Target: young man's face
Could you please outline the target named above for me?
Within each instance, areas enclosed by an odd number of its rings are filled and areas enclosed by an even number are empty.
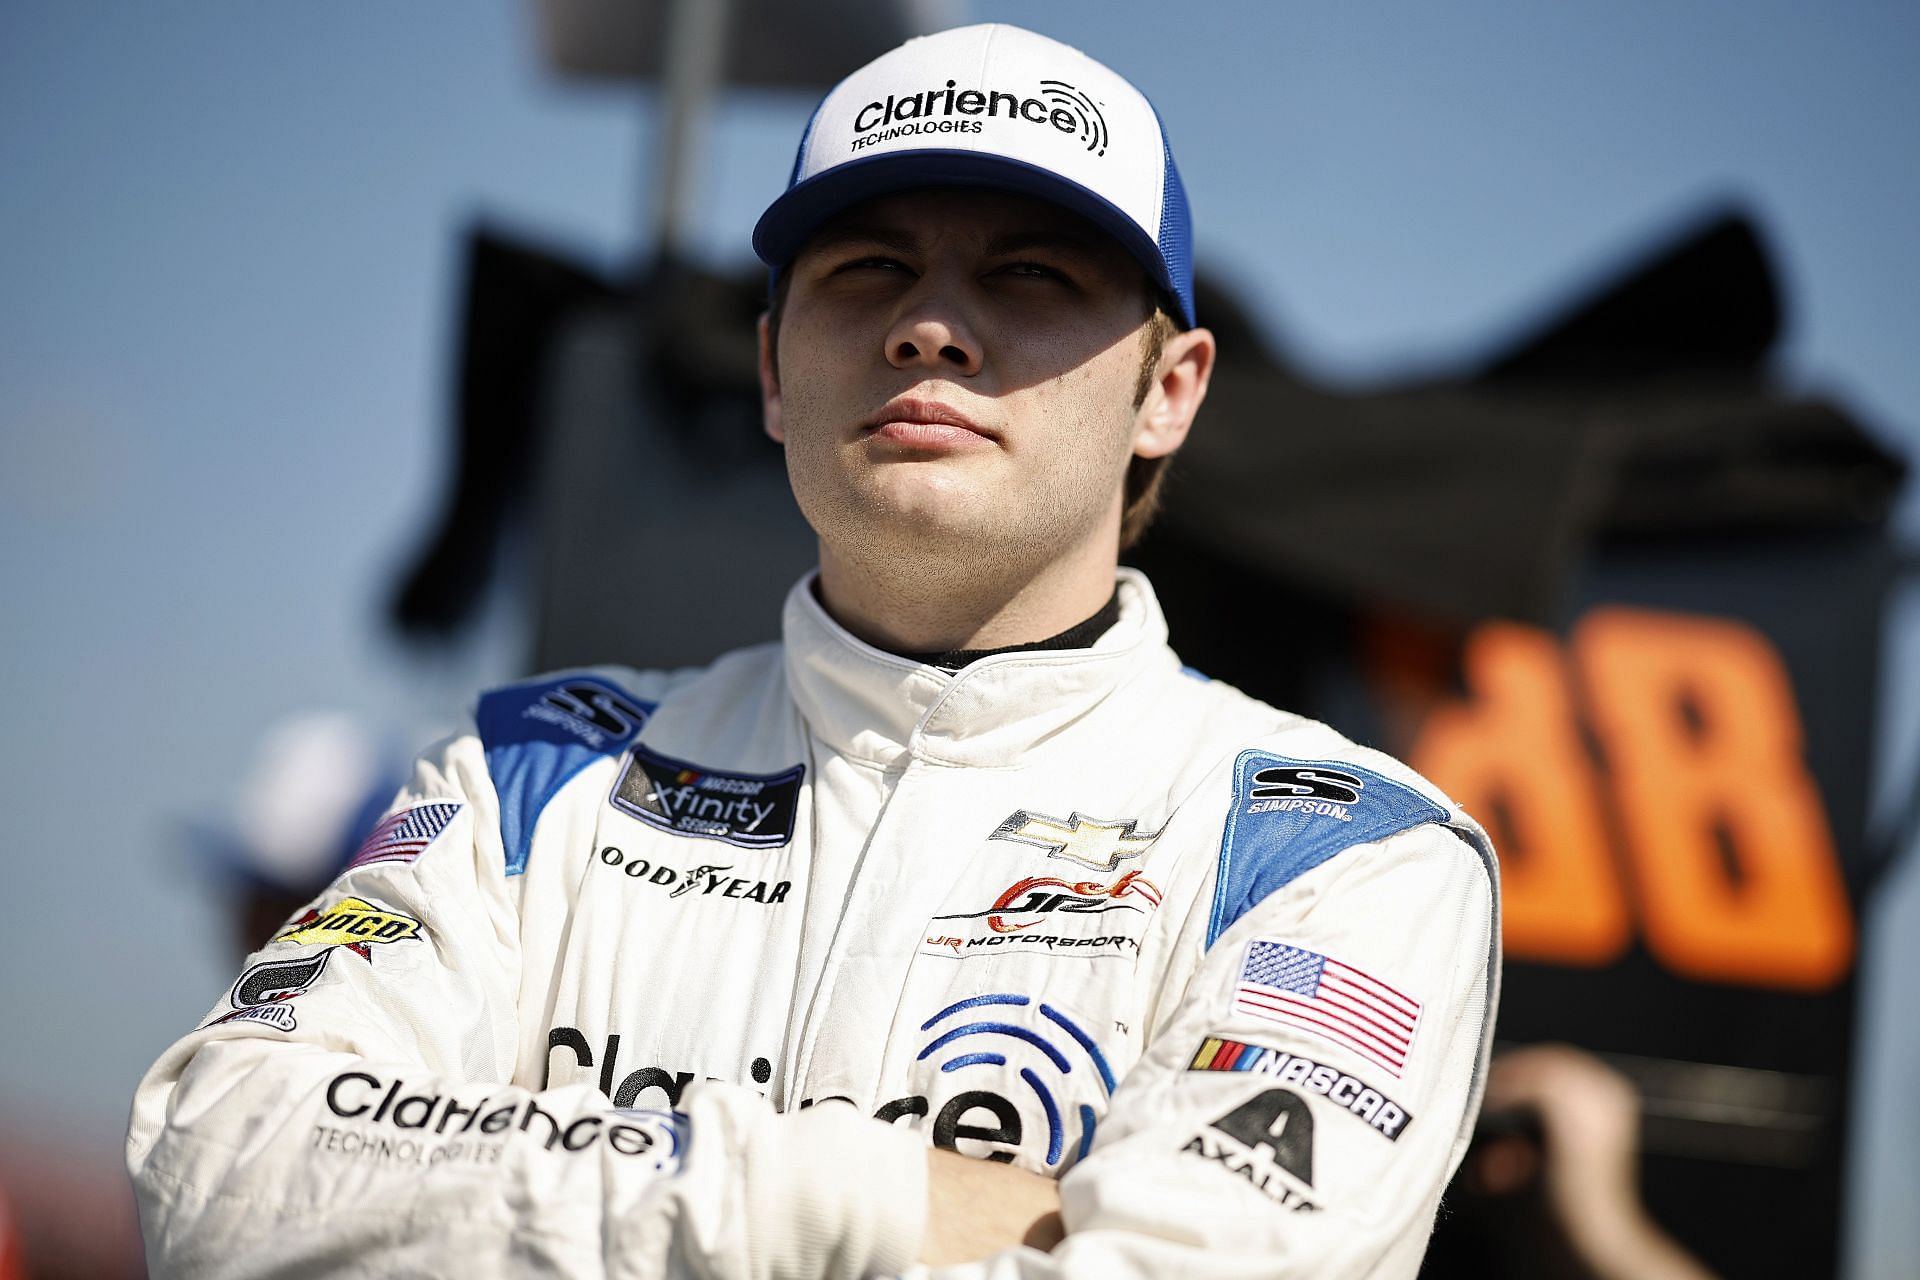
[[[829,556],[837,550],[955,552],[1038,562],[1094,539],[1117,538],[1124,476],[1131,456],[1162,456],[1178,447],[1197,401],[1171,414],[1157,391],[1136,402],[1149,309],[1142,269],[1115,242],[1072,213],[1033,198],[983,191],[938,189],[885,197],[856,207],[817,234],[792,264],[777,340],[778,370],[762,356],[768,432],[785,444],[793,489]]]

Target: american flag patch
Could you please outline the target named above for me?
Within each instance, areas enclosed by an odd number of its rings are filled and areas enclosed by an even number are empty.
[[[1420,1019],[1420,1003],[1358,969],[1321,954],[1262,937],[1251,943],[1236,990],[1235,1011],[1294,1029],[1349,1049],[1399,1077],[1405,1064]]]
[[[463,807],[458,803],[445,802],[425,804],[398,811],[381,821],[368,836],[345,869],[381,862],[406,862],[415,860]]]

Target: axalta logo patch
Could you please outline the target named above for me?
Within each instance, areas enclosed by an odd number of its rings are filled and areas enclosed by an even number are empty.
[[[770,775],[725,772],[659,755],[636,745],[611,799],[615,806],[648,824],[678,834],[719,840],[747,848],[778,847],[791,841],[805,765]]]
[[[276,943],[337,945],[346,947],[365,959],[371,960],[370,946],[421,937],[423,925],[415,918],[379,907],[363,899],[351,896],[322,912],[310,909],[292,921],[289,927],[271,940]]]
[[[867,102],[854,117],[851,150],[855,152],[898,137],[925,134],[982,133],[987,120],[1004,119],[1010,123],[1043,126],[1073,137],[1090,153],[1104,156],[1109,142],[1107,123],[1099,105],[1087,93],[1064,81],[1044,78],[1034,94],[994,89],[960,88],[957,79],[947,79],[943,85]]]
[[[1256,1095],[1198,1132],[1181,1150],[1214,1161],[1251,1184],[1270,1199],[1293,1212],[1318,1212],[1321,1206],[1300,1189],[1313,1187],[1314,1118],[1304,1098],[1286,1089],[1272,1089]]]

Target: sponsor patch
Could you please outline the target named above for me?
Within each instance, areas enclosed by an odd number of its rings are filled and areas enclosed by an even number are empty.
[[[361,898],[349,897],[322,911],[310,909],[292,921],[287,928],[272,939],[273,943],[342,945],[370,963],[372,946],[422,937],[422,924],[414,918],[379,907]]]
[[[1264,936],[1251,941],[1235,992],[1234,1011],[1284,1026],[1355,1052],[1398,1077],[1402,1073],[1419,1024],[1421,1003],[1359,969],[1330,957]]]
[[[1447,822],[1449,815],[1443,807],[1403,783],[1347,762],[1301,760],[1248,750],[1235,761],[1235,795],[1223,835],[1207,944],[1210,948],[1222,933],[1267,896],[1352,846],[1375,841],[1422,824]]]
[[[1276,1203],[1295,1212],[1317,1212],[1320,1208],[1299,1187],[1313,1188],[1314,1118],[1305,1099],[1287,1089],[1272,1089],[1261,1092],[1214,1121],[1181,1149],[1218,1163],[1230,1172],[1243,1178]]]
[[[989,839],[1009,841],[1039,848],[1050,856],[1066,859],[1100,872],[1114,873],[1122,861],[1140,856],[1158,838],[1160,831],[1136,833],[1138,819],[1108,820],[1093,818],[1074,810],[1066,820],[1020,809],[1009,816],[990,834]]]
[[[632,1043],[633,1035],[616,1032],[606,1034],[599,1055],[598,1088],[619,1108],[635,1107],[646,1090],[659,1089],[668,1108],[679,1107],[685,1088],[697,1078],[691,1070],[671,1070],[662,1065],[641,1066],[623,1074],[618,1067],[623,1038]],[[550,1027],[547,1039],[547,1068],[540,1087],[548,1088],[553,1080],[553,1053],[564,1048],[574,1057],[574,1070],[561,1066],[562,1082],[585,1079],[584,1071],[595,1066],[596,1055],[583,1030],[568,1026]],[[748,1074],[754,1086],[767,1087],[774,1071],[770,1058],[756,1055],[748,1065]],[[736,1078],[708,1075],[706,1080],[730,1083],[744,1083]]]
[[[1065,81],[1050,78],[1038,80],[1037,87],[973,85],[947,78],[944,85],[869,101],[855,113],[849,147],[852,153],[905,136],[982,133],[989,124],[1016,130],[1038,126],[1064,133],[1096,156],[1105,156],[1109,141],[1108,125],[1099,105],[1084,91]]]
[[[650,825],[677,834],[717,840],[747,848],[767,848],[785,845],[791,840],[805,765],[796,765],[781,773],[766,775],[724,772],[659,755],[636,744],[611,798],[615,806]]]
[[[595,677],[572,677],[549,683],[532,691],[536,694],[519,709],[519,719],[547,726],[595,751],[605,755],[631,739],[645,723],[653,707],[631,698],[616,687]],[[552,734],[537,734],[550,741]]]
[[[1203,1040],[1187,1067],[1191,1071],[1254,1073],[1327,1099],[1360,1119],[1389,1140],[1395,1142],[1412,1120],[1412,1115],[1390,1099],[1362,1081],[1338,1069],[1281,1049],[1210,1037]]]
[[[332,952],[328,950],[309,957],[294,960],[261,962],[247,969],[237,980],[229,995],[232,1011],[210,1020],[206,1026],[238,1021],[257,1021],[289,1033],[297,1028],[297,1021],[289,1002],[312,985],[325,969]]]
[[[730,899],[772,905],[784,902],[791,888],[790,880],[769,880],[732,875],[732,864],[707,863],[680,869],[636,856],[629,858],[619,847],[605,846],[597,857],[602,864],[618,869],[627,879],[664,889],[669,900],[692,896]]]
[[[310,1143],[312,1150],[369,1161],[426,1167],[439,1164],[482,1165],[499,1164],[504,1143],[520,1134],[547,1150],[571,1154],[608,1152],[668,1177],[678,1172],[685,1140],[684,1122],[670,1111],[614,1110],[564,1119],[546,1110],[531,1096],[498,1102],[485,1096],[467,1106],[451,1095],[410,1091],[404,1081],[354,1069],[336,1076],[328,1083],[324,1101],[333,1116],[352,1125],[316,1124]]]
[[[410,862],[416,859],[446,827],[463,807],[458,802],[436,802],[416,806],[393,813],[381,821],[363,842],[345,869],[376,863],[393,862]]]
[[[1057,1171],[1088,1153],[1094,1139],[1098,1115],[1116,1085],[1114,1071],[1081,1019],[1051,1004],[1016,993],[988,993],[962,999],[937,1012],[919,1027],[928,1038],[915,1061],[938,1065],[937,1083],[951,1077],[962,1087],[976,1077],[995,1085],[1018,1080],[1020,1087],[1011,1099],[991,1088],[961,1089],[941,1104],[932,1126],[934,1145],[956,1151],[960,1138],[1019,1148],[1036,1112],[1046,1126],[1045,1166]],[[933,1099],[918,1095],[886,1103],[875,1116],[890,1123],[906,1115],[927,1116]],[[986,1155],[993,1160],[1011,1159],[1010,1150]]]
[[[1134,870],[1110,882],[1065,880],[1057,877],[1028,877],[1011,885],[983,910],[936,916],[921,949],[928,954],[955,955],[1018,951],[1045,951],[1090,956],[1138,953],[1138,940],[1103,919],[1111,913],[1148,913],[1162,901],[1159,888]],[[1078,924],[1089,925],[1091,932],[1069,928]]]
[[[542,811],[568,782],[597,760],[618,756],[638,734],[655,705],[639,701],[602,678],[576,674],[495,689],[481,696],[475,718],[498,799],[505,872],[509,877],[524,873],[530,852],[533,830]]]

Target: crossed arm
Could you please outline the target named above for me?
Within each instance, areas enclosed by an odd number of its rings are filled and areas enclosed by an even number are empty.
[[[977,1260],[1022,1244],[1049,1251],[1064,1235],[1057,1184],[1049,1178],[1013,1166],[974,1159],[936,1148],[928,1149],[928,1198],[926,1228],[919,1255],[921,1263],[936,1266]]]
[[[309,1269],[372,1255],[430,1275],[466,1258],[474,1275],[494,1267],[598,1276],[856,1274],[959,1263],[984,1280],[1185,1273],[1224,1276],[1407,1270],[1477,1099],[1475,1058],[1492,1001],[1487,958],[1494,934],[1488,877],[1449,832],[1412,830],[1324,868],[1289,901],[1275,895],[1212,946],[1197,915],[1175,944],[1201,961],[1193,978],[1170,990],[1147,1055],[1120,1080],[1097,1142],[1057,1185],[1044,1176],[924,1147],[924,1136],[833,1105],[780,1114],[754,1089],[715,1083],[689,1088],[681,1115],[618,1113],[588,1081],[536,1090],[506,1084],[520,1050],[509,1010],[518,994],[513,904],[500,888],[496,814],[476,803],[460,810],[432,857],[352,869],[335,893],[368,894],[420,923],[427,938],[372,963],[284,944],[258,956],[255,968],[294,969],[289,1001],[222,1006],[150,1071],[135,1104],[129,1147],[155,1274],[221,1275]],[[1189,1066],[1208,1037],[1246,1038],[1330,1054],[1233,1010],[1233,982],[1249,937],[1284,931],[1288,940],[1420,980],[1427,1010],[1421,1057],[1389,1088],[1409,1116],[1405,1137],[1318,1102],[1317,1158],[1275,1171],[1277,1128],[1246,1130],[1248,1105],[1282,1097],[1283,1079]],[[424,802],[489,795],[479,760],[457,759],[462,787],[427,772],[417,788]]]

